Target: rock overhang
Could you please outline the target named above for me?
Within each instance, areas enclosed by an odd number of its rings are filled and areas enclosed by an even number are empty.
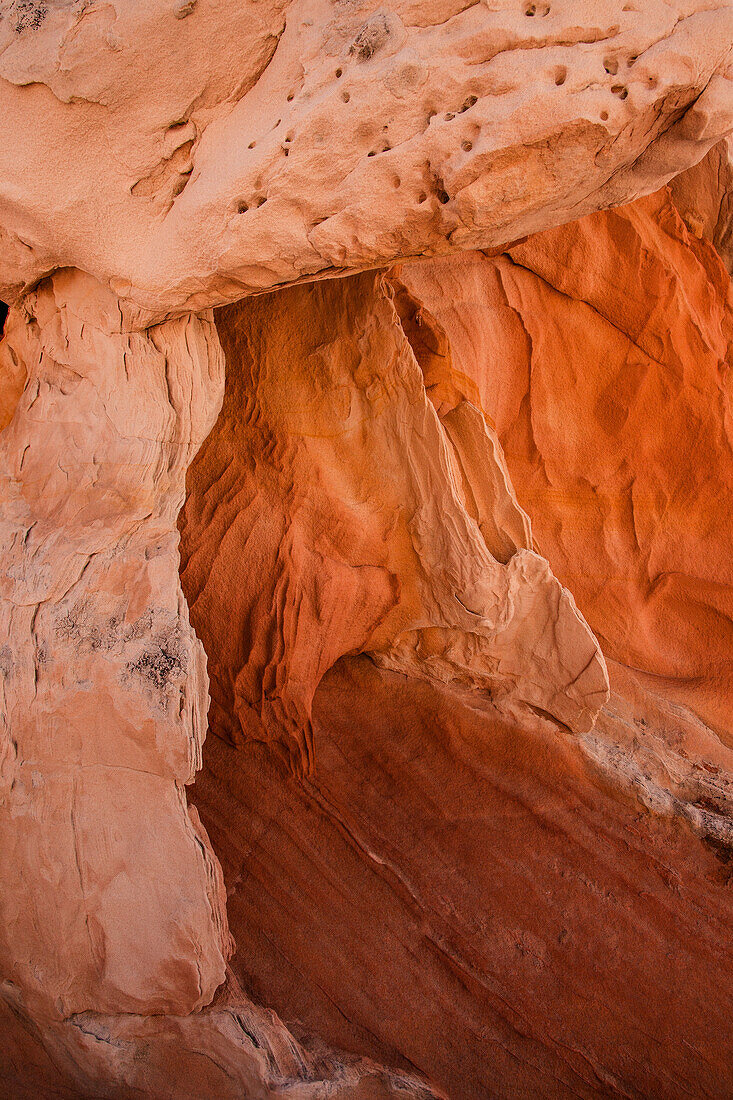
[[[125,4],[13,0],[0,6],[0,74],[5,102],[0,160],[0,297],[12,301],[57,267],[78,267],[108,286],[119,297],[128,327],[143,327],[186,310],[201,310],[293,282],[390,264],[400,258],[496,246],[652,191],[692,164],[733,127],[733,5],[652,0],[638,10],[620,0],[480,3],[295,0],[290,3],[137,2]]]

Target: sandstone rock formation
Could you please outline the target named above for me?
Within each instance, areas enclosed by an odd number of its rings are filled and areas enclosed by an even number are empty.
[[[590,730],[608,690],[604,658],[569,594],[552,576],[545,561],[532,551],[529,520],[516,501],[496,434],[476,406],[464,398],[435,407],[382,275],[368,274],[290,290],[245,302],[220,314],[217,323],[232,370],[222,415],[192,470],[183,518],[183,577],[194,623],[208,654],[217,727],[235,738],[292,736],[307,749],[313,695],[323,674],[344,654],[368,651],[381,666],[447,684],[460,684],[499,699],[517,698],[579,729]]]
[[[296,1098],[723,1097],[733,1092],[730,861],[733,839],[730,432],[733,5],[696,0],[510,2],[323,0],[281,2],[14,0],[0,3],[0,295],[9,305],[0,347],[0,1095],[14,1097]]]
[[[670,181],[671,192],[675,206],[684,219],[690,233],[699,238],[704,236],[710,241],[729,272],[733,271],[733,202],[730,197],[733,186],[733,140],[729,138],[717,143],[700,162]]]
[[[421,654],[434,683],[423,686],[349,655],[332,669],[314,695],[312,773],[295,779],[272,752],[241,740],[263,736],[251,720],[235,725],[240,663],[222,665],[212,624],[223,620],[212,593],[262,591],[242,567],[248,545],[260,546],[251,512],[260,506],[238,464],[248,445],[289,474],[288,454],[260,443],[266,403],[284,376],[282,438],[293,448],[330,447],[337,431],[349,439],[348,419],[323,421],[337,405],[320,371],[345,320],[360,346],[359,367],[371,362],[359,320],[364,278],[276,294],[217,314],[227,363],[246,364],[244,384],[231,369],[221,419],[192,465],[182,519],[183,585],[211,661],[214,732],[241,745],[238,751],[211,737],[193,794],[224,864],[239,977],[285,1016],[341,1045],[394,1064],[416,1066],[452,1096],[630,1096],[728,1095],[733,979],[729,944],[733,774],[730,702],[730,367],[733,308],[730,279],[712,247],[688,231],[665,190],[626,207],[540,234],[496,257],[478,253],[405,265],[390,275],[393,300],[439,422],[448,425],[457,410],[485,410],[487,441],[479,464],[466,465],[458,434],[456,479],[470,508],[473,470],[481,470],[485,500],[497,497],[496,454],[532,521],[535,543],[577,597],[610,659],[612,693],[591,733],[563,727],[550,707],[527,709],[514,693],[464,692],[459,679],[441,680],[439,651]],[[309,573],[334,586],[327,572],[290,553],[291,576],[280,600],[300,601],[299,623],[317,606],[328,638],[334,639],[328,600],[302,590]],[[368,530],[369,507],[397,482],[386,458],[359,465],[360,534]],[[329,449],[328,501],[355,499],[357,494]],[[274,687],[293,635],[286,622],[269,652]],[[385,416],[385,398],[371,415],[358,404],[358,446],[374,438],[370,420]],[[330,563],[348,530],[341,513],[325,526]],[[314,388],[303,393],[285,366],[295,347]],[[450,561],[443,529],[444,506],[431,528],[443,561]],[[248,358],[280,367],[250,383]],[[327,294],[338,294],[344,305],[324,308],[325,326],[312,315]],[[271,350],[263,350],[253,326],[265,313]],[[309,475],[310,493],[278,500],[314,500],[325,478]],[[376,560],[361,537],[362,569]],[[486,541],[501,561],[495,523]],[[319,639],[318,619],[310,615],[308,639]],[[260,619],[246,606],[245,625]]]
[[[228,0],[136,0],[123,5],[95,0],[4,0],[0,8],[0,67],[4,109],[0,123],[0,203],[2,207],[0,298],[7,300],[58,267],[75,267],[92,274],[122,298],[125,315],[161,319],[173,310],[204,308],[294,280],[458,248],[495,246],[650,191],[695,162],[730,129],[733,8],[716,0],[644,0],[643,4],[578,0],[400,0],[385,6],[374,0]]]

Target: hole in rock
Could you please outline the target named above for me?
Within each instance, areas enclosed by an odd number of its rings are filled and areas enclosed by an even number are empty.
[[[555,71],[555,76],[554,78],[556,86],[561,86],[565,83],[567,76],[567,69],[563,66],[559,66]]]
[[[26,383],[26,370],[24,364],[10,343],[4,349],[4,354],[0,360],[0,432],[11,422]],[[9,309],[8,305],[0,300],[0,338],[4,335]]]

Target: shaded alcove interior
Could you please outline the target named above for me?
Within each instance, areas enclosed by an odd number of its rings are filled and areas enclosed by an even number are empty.
[[[344,659],[327,675],[315,699],[315,771],[307,782],[293,776],[274,752],[260,742],[236,749],[212,733],[205,752],[204,767],[191,792],[224,868],[230,923],[237,945],[232,968],[255,1000],[273,1006],[300,1039],[317,1035],[333,1045],[422,1072],[451,1096],[615,1095],[615,1080],[635,1095],[664,1095],[671,1079],[730,1089],[730,1010],[733,1005],[733,963],[726,933],[733,915],[728,869],[680,823],[659,818],[608,789],[556,727],[518,725],[449,693],[376,669],[367,658]],[[716,998],[709,1000],[709,974],[716,972]]]
[[[200,774],[190,792],[225,872],[229,922],[237,945],[231,969],[254,1000],[273,1008],[305,1043],[322,1042],[423,1074],[452,1097],[677,1095],[680,1086],[717,1096],[733,1090],[730,1061],[733,958],[728,933],[733,915],[728,848],[701,840],[679,816],[650,812],[648,803],[596,767],[566,728],[526,712],[496,709],[489,700],[386,671],[364,655],[342,657],[325,675],[312,700],[312,769],[299,773],[278,741],[232,734],[238,720],[214,706]],[[642,741],[650,724],[678,739],[697,737],[694,713],[679,702],[699,702],[705,693],[685,697],[678,681],[629,672],[622,662],[611,661],[612,698],[601,725],[601,736]],[[701,246],[688,239],[663,197],[639,214],[683,245],[715,286],[723,279]],[[457,295],[461,282],[445,260],[443,290],[467,324],[482,301],[472,297],[468,311]],[[542,526],[543,494],[533,484],[516,486],[535,524]],[[196,593],[188,588],[184,523],[182,580],[196,626]],[[522,279],[527,258],[497,258]],[[609,239],[631,231],[603,214]],[[546,538],[541,545],[559,571],[564,565]],[[224,496],[234,500],[236,489],[221,470]],[[559,524],[548,493],[547,531]],[[218,324],[236,324],[236,311],[217,314]],[[228,386],[240,367],[227,358]],[[222,418],[212,434],[231,430]],[[660,686],[678,702],[661,701]],[[700,639],[711,630],[703,616]]]

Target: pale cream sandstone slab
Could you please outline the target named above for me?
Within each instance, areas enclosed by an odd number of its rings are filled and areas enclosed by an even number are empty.
[[[188,814],[184,789],[197,769],[206,725],[207,685],[203,648],[193,633],[179,585],[176,518],[183,497],[186,466],[219,411],[224,366],[212,317],[187,317],[142,334],[123,334],[116,299],[86,275],[61,273],[24,302],[24,324],[11,324],[5,346],[21,331],[15,354],[27,369],[27,382],[12,421],[2,435],[0,619],[2,634],[2,710],[0,718],[1,947],[3,975],[22,989],[27,1005],[61,1017],[84,1010],[143,1012],[187,1011],[208,1002],[224,976],[228,938],[218,866],[196,819]]]
[[[295,280],[383,264],[403,256],[495,246],[654,189],[702,157],[733,125],[733,7],[729,0],[647,0],[641,5],[583,0],[433,0],[428,5],[411,0],[295,0],[270,4],[139,0],[126,4],[6,0],[0,7],[0,243],[0,296],[12,297],[57,266],[75,266],[91,273],[121,296],[130,324],[187,308],[201,309]]]

